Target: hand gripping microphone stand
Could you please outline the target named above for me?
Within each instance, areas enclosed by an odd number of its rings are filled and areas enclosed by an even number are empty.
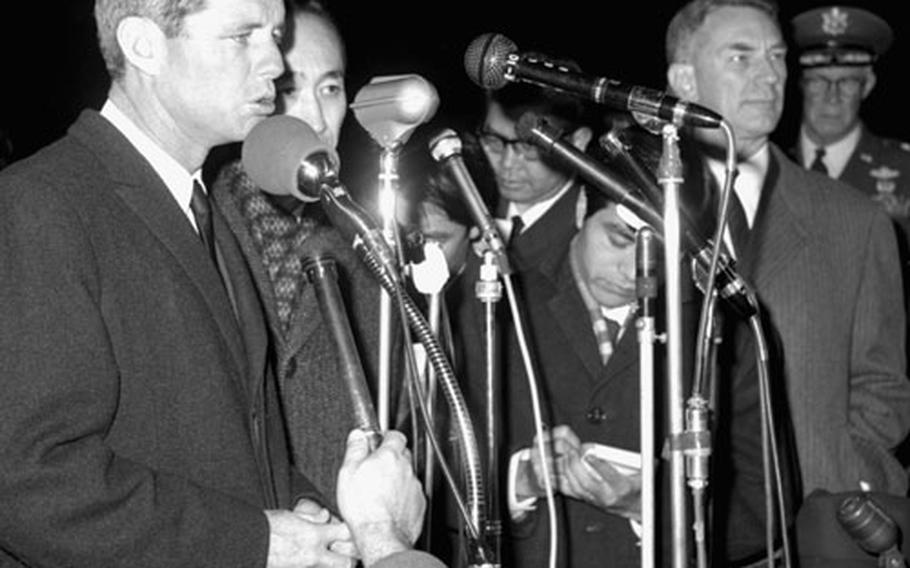
[[[445,399],[449,406],[466,470],[464,476],[468,504],[461,499],[457,485],[433,436],[434,431],[415,372],[411,374],[419,409],[439,460],[440,467],[452,491],[456,505],[466,521],[468,532],[480,563],[488,562],[487,548],[478,527],[483,526],[484,496],[476,439],[467,406],[452,368],[440,344],[420,310],[403,288],[390,250],[371,216],[353,201],[338,177],[337,159],[305,122],[295,118],[283,115],[267,118],[254,127],[243,143],[242,159],[245,170],[253,181],[266,192],[277,195],[291,195],[303,201],[320,200],[330,220],[344,236],[351,238],[352,246],[383,288],[395,301],[400,312],[422,344],[437,376]]]
[[[434,87],[419,75],[403,75],[376,77],[359,90],[351,106],[359,123],[381,147],[378,201],[384,236],[389,246],[393,248],[400,264],[404,258],[396,221],[396,200],[398,184],[397,164],[399,151],[417,127],[432,118],[438,106],[438,95]],[[381,290],[380,304],[378,413],[380,424],[384,429],[389,427],[389,403],[392,340],[391,299],[387,291]]]

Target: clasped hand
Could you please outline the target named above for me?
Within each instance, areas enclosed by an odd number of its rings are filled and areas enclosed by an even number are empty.
[[[381,444],[371,452],[368,436],[358,429],[349,434],[344,460],[338,476],[337,501],[342,520],[333,516],[326,510],[312,501],[301,501],[293,511],[267,511],[271,531],[270,538],[268,568],[280,568],[294,566],[346,568],[354,565],[359,558],[367,568],[389,554],[411,548],[422,530],[426,501],[421,485],[414,472],[405,436],[395,431],[386,432]]]

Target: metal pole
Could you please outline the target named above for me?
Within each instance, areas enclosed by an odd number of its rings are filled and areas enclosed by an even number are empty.
[[[642,468],[642,496],[641,511],[642,517],[641,564],[642,568],[654,568],[656,544],[655,533],[655,484],[654,389],[654,343],[656,339],[655,326],[655,302],[657,294],[657,261],[656,254],[657,242],[654,230],[647,226],[640,229],[636,237],[636,287],[639,300],[639,316],[636,323],[639,346],[640,376],[640,448]]]
[[[687,556],[686,527],[685,465],[682,440],[684,429],[681,324],[681,300],[679,190],[682,183],[682,164],[679,152],[677,127],[671,124],[665,124],[662,129],[663,147],[659,170],[658,180],[664,191],[664,224],[667,328],[667,372],[670,443],[671,504],[673,568],[685,568]]]

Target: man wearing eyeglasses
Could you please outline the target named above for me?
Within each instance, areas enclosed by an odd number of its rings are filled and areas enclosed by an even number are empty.
[[[845,182],[870,195],[872,199],[880,203],[896,222],[901,238],[901,250],[906,272],[910,234],[910,144],[878,136],[869,131],[860,118],[861,107],[876,85],[876,77],[873,66],[877,59],[887,51],[893,40],[893,32],[885,20],[870,12],[855,7],[826,6],[800,13],[792,20],[795,44],[799,50],[799,62],[802,72],[800,86],[803,96],[802,123],[795,153],[799,164]]]
[[[545,252],[566,242],[574,233],[574,217],[579,188],[572,174],[553,163],[532,144],[518,140],[515,130],[516,123],[525,112],[532,111],[545,118],[563,132],[565,140],[584,151],[593,137],[592,129],[586,124],[586,106],[581,100],[530,85],[509,85],[487,95],[484,120],[477,133],[481,147],[494,172],[499,200],[495,215],[501,219],[500,228],[510,243],[510,257],[518,270],[534,264]]]

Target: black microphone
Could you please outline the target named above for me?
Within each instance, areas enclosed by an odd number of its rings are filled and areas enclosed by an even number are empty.
[[[574,146],[561,139],[561,133],[536,113],[526,111],[516,125],[516,133],[521,139],[536,145],[567,167],[575,171],[614,201],[627,207],[646,223],[654,228],[661,238],[664,230],[662,217],[648,204],[639,197],[634,189],[628,189],[626,182],[605,169],[603,165]],[[733,270],[732,261],[722,257],[718,262],[716,285],[719,295],[727,301],[738,314],[746,318],[756,313],[757,308],[743,279]],[[712,254],[710,243],[703,240],[692,228],[688,226],[681,232],[685,247],[693,255],[696,280],[705,281],[705,277],[710,268]]]
[[[844,529],[864,551],[876,555],[879,559],[879,566],[891,568],[906,567],[905,559],[897,547],[900,536],[899,528],[896,523],[878,504],[865,494],[859,494],[845,498],[837,510],[837,519]]]
[[[635,273],[636,277],[636,295],[639,299],[639,315],[643,318],[655,317],[656,313],[655,307],[658,289],[658,245],[654,230],[649,227],[643,227],[636,235]]]
[[[339,287],[335,260],[327,255],[304,258],[302,265],[302,270],[313,287],[322,315],[326,322],[338,350],[340,371],[351,400],[355,421],[358,427],[368,434],[371,448],[375,449],[382,441],[381,431],[351,328]]]
[[[470,211],[475,223],[481,231],[483,238],[492,251],[496,255],[500,270],[504,274],[510,274],[511,270],[502,237],[472,178],[462,157],[462,142],[456,132],[448,128],[441,131],[432,138],[428,144],[432,157],[443,166],[446,172],[458,187]]]
[[[303,121],[287,115],[276,115],[263,120],[252,129],[242,144],[241,161],[248,176],[263,190],[274,195],[291,195],[303,201],[321,201],[332,223],[344,234],[353,238],[353,247],[363,253],[374,255],[397,282],[399,278],[394,256],[372,216],[354,201],[338,177],[338,160],[336,154],[323,143],[310,126]]]
[[[516,44],[506,36],[496,33],[486,33],[476,38],[469,44],[464,57],[465,69],[471,80],[484,89],[500,89],[508,82],[523,82],[559,90],[621,110],[657,117],[677,125],[687,125],[710,128],[719,127],[723,120],[722,116],[702,106],[679,99],[662,91],[639,86],[629,85],[604,77],[594,77],[579,73],[558,65],[538,55],[519,53]]]

